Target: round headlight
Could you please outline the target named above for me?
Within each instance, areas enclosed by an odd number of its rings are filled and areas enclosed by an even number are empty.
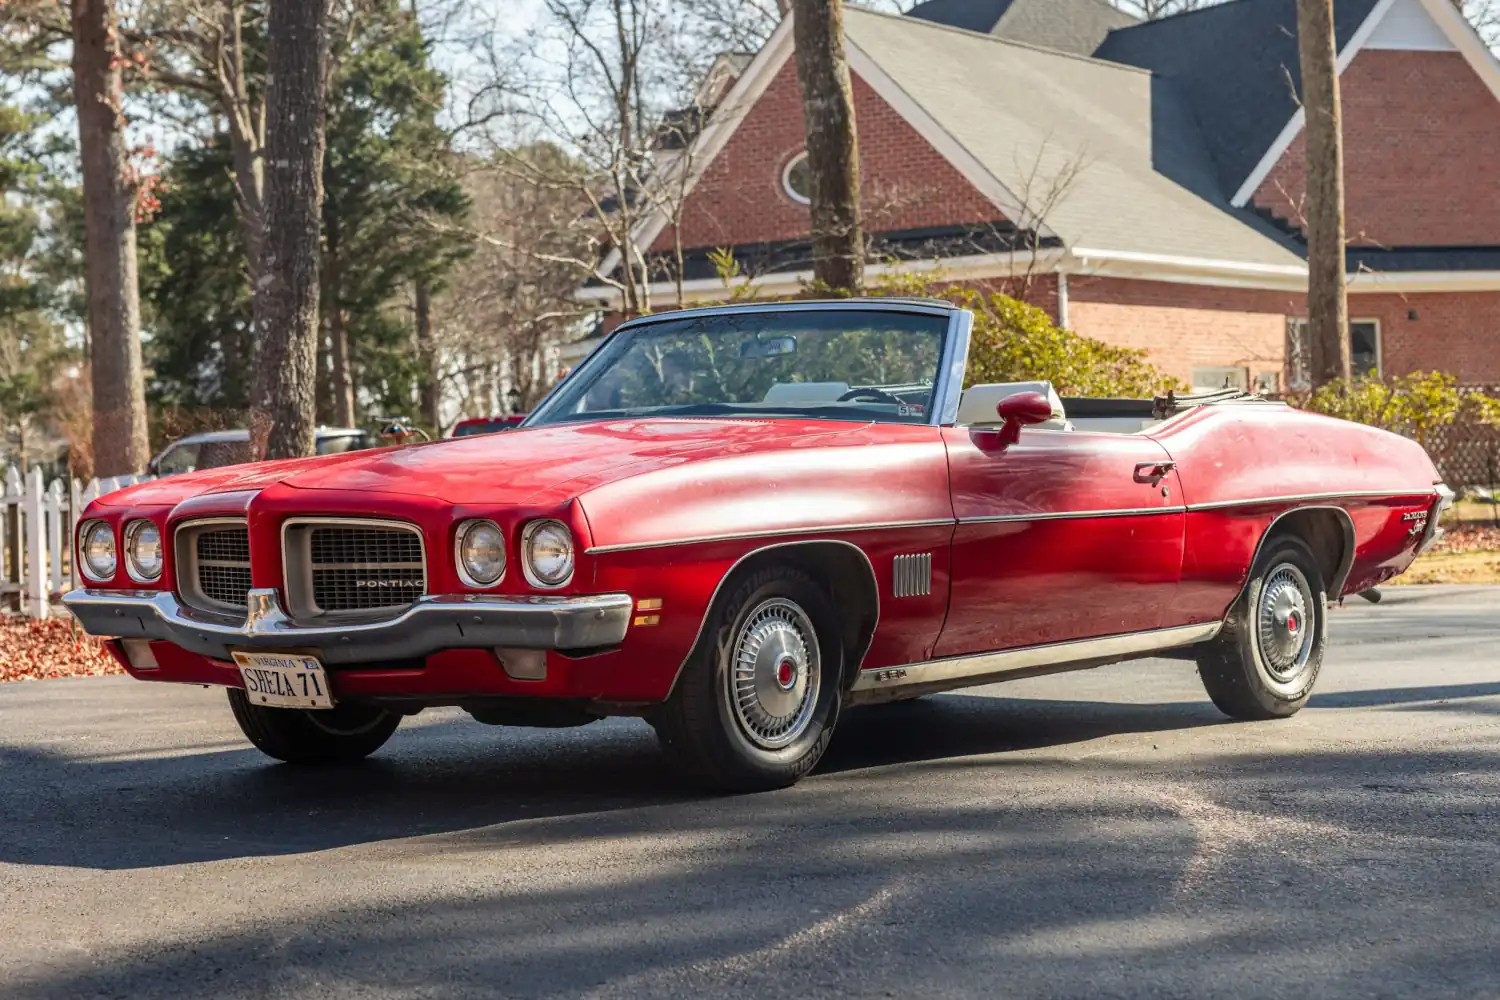
[[[149,520],[135,520],[125,527],[125,547],[126,567],[130,577],[138,582],[149,583],[160,579],[163,568],[163,551],[160,532],[157,526]]]
[[[564,523],[553,520],[534,521],[527,526],[523,534],[524,566],[528,580],[532,585],[545,588],[561,587],[570,580],[574,566],[574,551],[571,533]]]
[[[80,566],[85,576],[97,582],[104,582],[113,579],[117,566],[116,545],[113,529],[104,521],[92,521],[82,527],[79,535],[81,556]]]
[[[503,532],[495,523],[485,520],[471,520],[460,525],[458,535],[458,565],[461,577],[466,585],[473,587],[490,587],[500,580],[506,568],[506,557]]]

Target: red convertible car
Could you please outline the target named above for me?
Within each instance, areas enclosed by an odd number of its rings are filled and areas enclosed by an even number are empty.
[[[1307,701],[1325,653],[1325,605],[1400,574],[1435,536],[1447,492],[1424,450],[1404,438],[1236,393],[1150,400],[1059,400],[1046,383],[964,385],[972,315],[948,304],[919,299],[719,307],[653,316],[622,325],[513,432],[399,448],[217,469],[142,484],[96,500],[78,526],[77,553],[87,584],[65,600],[138,680],[223,685],[243,733],[269,756],[299,763],[359,759],[383,745],[402,718],[434,705],[459,705],[481,723],[563,727],[617,714],[645,717],[680,767],[716,788],[757,789],[791,785],[817,764],[843,710],[862,704],[1159,654],[1195,659],[1213,703],[1238,720],[1290,716]]]

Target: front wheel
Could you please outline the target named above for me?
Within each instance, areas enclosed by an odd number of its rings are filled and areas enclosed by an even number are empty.
[[[228,695],[231,709],[243,733],[257,749],[275,759],[294,764],[348,763],[363,759],[383,746],[400,724],[402,716],[375,707],[344,703],[330,710],[309,710],[265,707],[251,703],[241,688],[229,688]]]
[[[652,721],[664,750],[678,769],[703,784],[725,791],[757,791],[792,786],[815,766],[829,743],[839,711],[842,650],[831,604],[811,578],[791,567],[773,566],[745,577],[712,611],[708,629],[685,668],[670,699]]]
[[[1252,570],[1250,581],[1217,639],[1200,647],[1197,660],[1204,685],[1215,706],[1234,719],[1263,720],[1292,716],[1307,703],[1321,668],[1326,645],[1326,592],[1321,567],[1308,546],[1296,536],[1284,535],[1270,540]]]

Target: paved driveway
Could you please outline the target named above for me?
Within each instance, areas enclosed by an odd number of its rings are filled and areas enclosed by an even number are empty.
[[[775,997],[841,996],[1090,997],[1473,997],[1500,993],[1500,589],[1397,590],[1378,608],[1359,602],[1335,614],[1333,651],[1313,707],[1285,723],[1229,724],[1205,701],[1189,663],[1149,661],[849,713],[821,772],[789,792],[734,798],[695,798],[672,785],[645,725],[621,720],[560,732],[487,729],[449,711],[420,718],[366,767],[310,773],[269,765],[238,738],[220,692],[99,679],[0,686],[0,985],[4,997]]]

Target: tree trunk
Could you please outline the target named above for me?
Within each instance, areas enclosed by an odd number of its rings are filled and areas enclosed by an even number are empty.
[[[281,458],[311,455],[315,452],[316,348],[319,317],[319,240],[323,190],[321,181],[325,144],[325,82],[328,53],[326,28],[328,0],[271,0],[267,17],[268,65],[265,231],[259,293],[254,296],[254,326],[261,353],[257,363],[251,415],[252,450],[258,457]]]
[[[420,420],[436,431],[440,429],[440,385],[437,352],[432,333],[431,320],[431,293],[430,286],[425,279],[419,279],[415,286],[415,336],[420,368]]]
[[[86,277],[93,403],[93,450],[96,475],[106,476],[141,472],[150,461],[141,348],[135,224],[135,190],[123,127],[123,83],[115,12],[112,0],[72,0],[74,95],[78,122],[86,236]]]
[[[1297,0],[1304,112],[1306,117],[1306,203],[1309,283],[1308,294],[1308,335],[1312,384],[1316,387],[1335,380],[1348,380],[1351,375],[1351,358],[1347,319],[1343,170],[1340,93],[1337,71],[1332,0]]]
[[[802,90],[808,163],[811,177],[811,223],[815,279],[832,289],[858,293],[863,283],[864,249],[860,215],[860,188],[858,150],[851,80],[844,50],[842,0],[792,0],[797,73]]]

